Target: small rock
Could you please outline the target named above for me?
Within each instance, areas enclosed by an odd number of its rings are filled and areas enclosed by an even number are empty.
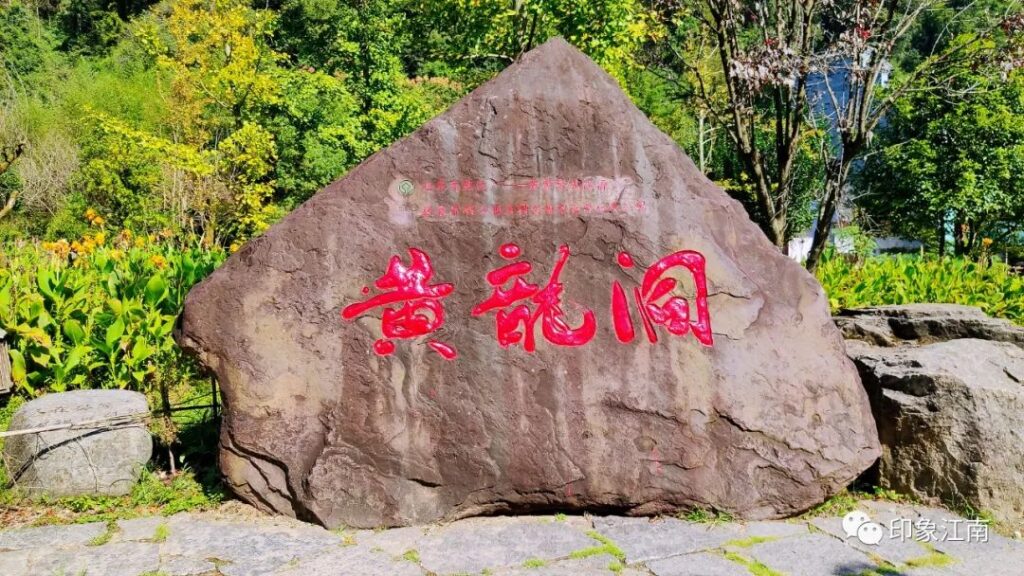
[[[151,438],[142,421],[134,421],[126,424],[98,425],[74,429],[61,429],[9,437],[5,443],[4,455],[12,480],[17,486],[31,494],[65,496],[90,494],[114,496],[128,494],[153,451]],[[109,418],[148,413],[146,398],[137,392],[114,390],[84,390],[48,395],[27,403],[16,412],[11,421],[10,431],[25,430],[95,421]]]

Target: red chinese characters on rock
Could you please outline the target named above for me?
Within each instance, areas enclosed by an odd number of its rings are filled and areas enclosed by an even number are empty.
[[[684,250],[663,257],[648,268],[645,272],[640,286],[633,289],[633,299],[649,341],[654,344],[659,339],[654,325],[664,326],[672,335],[683,336],[690,331],[701,344],[711,347],[713,340],[707,296],[707,288],[704,256],[696,251]],[[616,335],[620,342],[627,343],[633,341],[635,334],[634,327],[625,290],[618,281],[613,281],[611,309]],[[679,285],[676,279],[665,274],[675,268],[685,269],[693,279],[695,290],[693,311],[688,300],[670,293]],[[624,269],[633,268],[635,264],[631,255],[622,251],[618,256],[618,264]]]
[[[582,319],[577,327],[570,326],[563,308],[564,285],[560,278],[571,254],[567,245],[559,246],[557,259],[546,284],[542,286],[529,282],[527,277],[533,270],[533,264],[522,258],[521,248],[512,242],[501,245],[497,253],[509,263],[487,273],[486,281],[492,288],[491,295],[472,309],[471,316],[480,317],[494,312],[497,341],[504,348],[519,344],[528,353],[535,352],[537,322],[545,341],[558,346],[583,346],[596,335],[597,323],[593,310],[580,307]],[[632,303],[648,340],[657,344],[659,325],[675,336],[693,335],[704,347],[714,345],[709,308],[705,257],[697,251],[683,250],[664,256],[646,269],[639,285],[631,289]],[[429,284],[434,272],[429,256],[419,249],[409,248],[410,266],[405,266],[398,256],[392,256],[386,272],[373,283],[381,293],[343,308],[342,317],[350,321],[375,308],[382,308],[381,330],[384,337],[375,341],[373,347],[376,354],[386,356],[395,353],[394,339],[412,339],[435,334],[445,323],[445,310],[442,301],[455,290],[451,283]],[[613,281],[610,306],[615,335],[621,343],[634,342],[636,335],[629,294],[619,281]],[[431,338],[426,344],[446,360],[453,360],[458,356],[453,346]],[[693,301],[674,293],[681,283],[673,274],[680,272],[693,283]],[[617,264],[626,271],[637,266],[630,253],[619,252]],[[363,295],[369,295],[370,287],[363,287]]]
[[[499,344],[504,347],[521,343],[524,350],[531,353],[536,349],[535,326],[539,319],[543,336],[548,342],[561,346],[582,346],[595,336],[597,324],[593,311],[584,308],[582,322],[577,328],[571,327],[566,320],[561,300],[564,287],[560,280],[560,275],[570,255],[568,246],[562,245],[559,249],[559,256],[546,285],[542,288],[523,279],[534,268],[529,261],[517,261],[491,271],[485,277],[494,290],[490,297],[473,308],[471,316],[478,317],[496,310],[495,322]],[[505,260],[514,260],[522,254],[517,244],[509,243],[500,246],[499,253]],[[507,288],[502,287],[511,282]]]
[[[342,312],[342,318],[350,321],[374,308],[383,307],[382,320],[382,331],[385,338],[377,340],[373,346],[375,353],[382,357],[394,353],[396,344],[390,339],[411,339],[432,334],[444,326],[445,314],[442,300],[454,291],[454,285],[449,283],[430,285],[433,269],[429,256],[424,252],[415,248],[409,248],[410,266],[405,266],[397,255],[391,257],[386,273],[376,280],[374,284],[382,292],[364,301],[349,305]],[[431,339],[427,345],[445,359],[452,360],[457,356],[456,350],[446,343]],[[362,289],[364,295],[370,294],[369,286]]]

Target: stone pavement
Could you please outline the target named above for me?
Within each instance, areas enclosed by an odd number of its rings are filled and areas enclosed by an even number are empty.
[[[968,522],[943,509],[863,501],[858,508],[887,529],[911,522],[925,530],[929,543],[890,537],[873,546],[845,536],[840,517],[764,522],[702,524],[670,518],[655,519],[597,516],[545,516],[474,518],[443,525],[372,531],[329,531],[288,519],[228,511],[126,520],[110,526],[103,523],[25,528],[0,532],[0,575],[5,576],[325,576],[329,575],[380,576],[478,575],[563,576],[610,574],[672,576],[826,576],[850,574],[864,576],[1019,576],[1024,574],[1024,543],[989,532],[984,543],[979,530],[968,535]]]

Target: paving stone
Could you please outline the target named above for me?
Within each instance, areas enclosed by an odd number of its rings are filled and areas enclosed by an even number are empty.
[[[363,546],[354,546],[350,547],[342,547],[308,558],[287,564],[272,573],[276,576],[422,576],[426,573],[415,563],[401,559],[396,560],[384,552],[377,552]]]
[[[216,569],[216,565],[204,559],[192,557],[172,555],[162,555],[160,561],[160,566],[159,571],[162,575],[173,576],[193,576],[206,575]]]
[[[291,529],[284,527],[263,527],[252,525],[194,520],[185,527],[172,522],[167,539],[161,546],[161,553],[203,559],[211,558],[226,562],[217,567],[224,576],[260,576],[268,574],[287,564],[339,546],[342,538],[321,529]]]
[[[905,537],[893,536],[889,521],[898,518],[868,513],[871,521],[881,524],[883,528],[883,539],[877,545],[870,545],[862,542],[855,536],[847,536],[843,530],[841,518],[815,518],[810,523],[816,528],[842,541],[847,545],[867,554],[873,554],[895,565],[899,565],[912,559],[916,559],[929,554],[930,550],[920,543],[914,540],[910,534]]]
[[[591,576],[639,574],[644,573],[632,568],[623,568],[613,556],[605,554],[601,554],[579,559],[570,559],[554,561],[546,563],[542,566],[521,566],[498,569],[491,572],[494,576],[577,576],[584,575]],[[620,565],[619,572],[614,572],[608,565]]]
[[[62,526],[47,526],[19,529],[8,531],[0,532],[0,551],[33,548],[43,546],[65,547],[84,546],[97,537],[106,532],[106,523],[91,523],[87,524]]]
[[[72,550],[66,549],[57,550],[40,558],[32,558],[31,569],[24,576],[52,576],[56,575],[77,576],[138,576],[147,572],[156,572],[160,565],[158,544],[123,542],[80,548]]]
[[[168,528],[168,536],[170,532],[171,520],[165,517],[159,516],[155,517],[149,517],[117,521],[118,532],[115,537],[117,541],[151,541],[155,538],[158,527],[165,524]]]
[[[805,522],[792,521],[755,521],[739,524],[737,526],[739,533],[736,537],[740,539],[749,538],[783,538],[808,534],[809,530]]]
[[[737,524],[694,524],[671,518],[651,520],[643,518],[614,519],[604,518],[599,520],[595,518],[594,525],[596,530],[616,543],[625,553],[629,564],[716,548],[731,540],[746,537]]]
[[[728,560],[721,555],[712,553],[697,553],[670,557],[646,563],[647,569],[656,576],[750,576],[750,572],[742,565]]]
[[[841,541],[840,518],[817,519],[808,523],[775,521],[707,525],[690,523],[675,519],[559,517],[475,518],[450,524],[372,532],[364,530],[338,535],[310,525],[261,518],[246,523],[184,514],[168,518],[154,517],[119,522],[119,531],[109,543],[92,547],[88,544],[107,530],[104,523],[0,531],[0,576],[79,576],[84,569],[86,576],[134,576],[155,571],[168,576],[206,576],[216,569],[225,576],[408,576],[478,574],[484,569],[501,576],[611,575],[612,555],[602,554],[580,559],[569,558],[571,552],[601,545],[585,533],[592,527],[622,548],[631,564],[617,573],[621,576],[750,576],[744,567],[708,550],[724,548],[759,562],[786,576],[839,576],[876,568],[869,552],[896,564],[901,576],[1021,576],[1024,572],[1024,543],[990,533],[989,542],[937,541],[928,548],[909,540],[905,549],[886,544],[867,546],[853,540]],[[942,521],[959,518],[946,510],[867,505],[863,508],[874,521],[904,516],[935,519],[940,530]],[[944,552],[953,559],[952,564],[912,567],[903,563]],[[152,542],[158,526],[168,524],[166,541]],[[409,550],[416,550],[419,563],[402,558]],[[544,560],[541,566],[523,565],[529,559]],[[826,533],[810,533],[809,524]]]
[[[21,574],[27,574],[30,564],[32,551],[28,550],[15,550],[7,552],[0,552],[0,574],[7,576],[17,576]]]
[[[761,562],[770,568],[790,576],[834,576],[853,575],[878,567],[867,555],[843,543],[829,535],[819,534],[808,535],[777,540],[755,545],[747,549],[743,555]]]
[[[421,543],[428,535],[423,527],[404,527],[377,532],[371,532],[362,536],[356,536],[356,542],[360,545],[365,545],[371,548],[376,548],[392,556],[404,554],[406,551],[418,549]]]
[[[478,573],[483,570],[517,566],[532,558],[547,560],[567,557],[573,551],[595,546],[599,543],[565,523],[555,522],[540,522],[535,519],[495,518],[475,518],[461,521],[430,534],[420,542],[419,554],[422,566],[428,570],[439,574],[462,573]]]

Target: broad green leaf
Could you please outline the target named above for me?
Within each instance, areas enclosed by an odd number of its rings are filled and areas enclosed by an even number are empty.
[[[26,382],[26,364],[23,355],[17,349],[11,349],[9,352],[12,362],[12,377],[15,383]]]
[[[119,318],[106,329],[105,342],[108,348],[113,349],[124,333],[125,329],[125,323]]]

